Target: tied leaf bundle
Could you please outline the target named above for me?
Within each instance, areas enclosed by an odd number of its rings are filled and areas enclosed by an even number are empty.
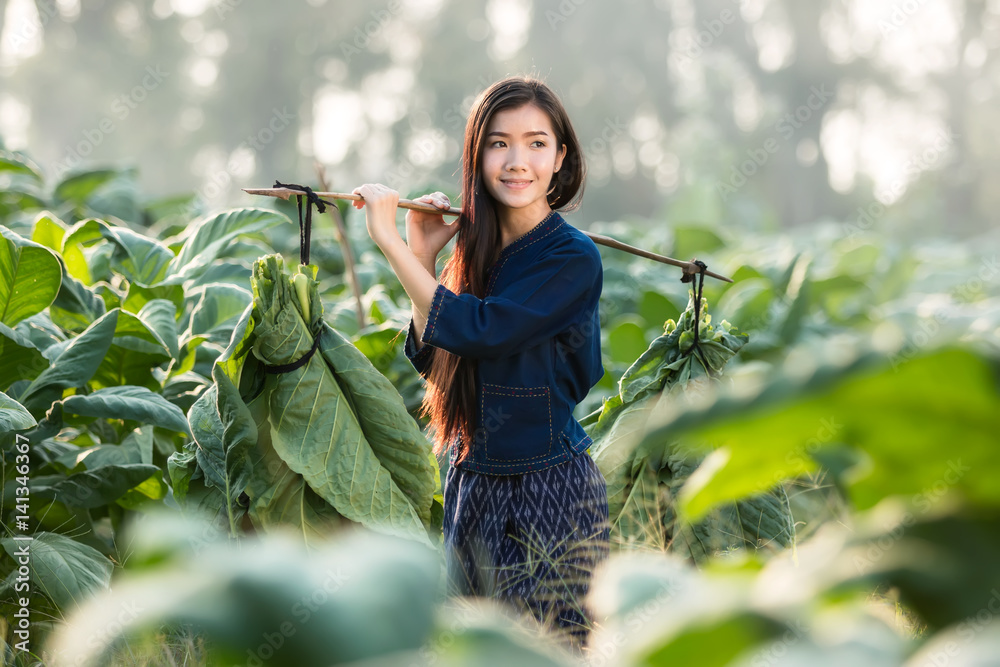
[[[321,536],[346,519],[385,533],[401,535],[429,545],[437,470],[431,446],[394,387],[353,344],[323,321],[314,265],[299,266],[296,277],[289,276],[279,255],[266,255],[255,262],[251,279],[254,299],[239,321],[228,347],[213,366],[213,385],[193,404],[188,416],[196,444],[171,458],[170,471],[178,498],[192,506],[227,506],[231,527],[242,505],[257,529],[291,524],[301,530],[307,542]]]
[[[613,542],[626,546],[642,546],[668,550],[701,564],[715,553],[741,548],[788,547],[795,535],[787,496],[781,487],[716,509],[694,525],[681,520],[676,513],[677,493],[705,457],[675,441],[653,443],[643,439],[649,417],[668,403],[681,400],[686,392],[698,391],[704,383],[721,381],[722,368],[750,339],[724,320],[713,328],[704,297],[701,301],[695,348],[695,311],[693,290],[686,308],[677,321],[667,320],[663,334],[626,370],[619,382],[619,393],[605,400],[601,409],[580,421],[594,442],[590,453],[606,479]]]

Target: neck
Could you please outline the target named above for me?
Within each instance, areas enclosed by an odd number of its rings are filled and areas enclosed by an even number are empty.
[[[520,209],[512,209],[504,207],[500,207],[498,214],[501,233],[501,248],[505,247],[513,241],[531,229],[547,216],[552,210],[545,201],[540,201],[538,204]]]

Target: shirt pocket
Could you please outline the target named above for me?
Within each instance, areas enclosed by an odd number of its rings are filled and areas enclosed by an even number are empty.
[[[551,455],[556,437],[552,427],[552,407],[551,390],[548,386],[528,387],[519,387],[484,383],[476,436],[484,445],[485,457],[488,462],[514,463],[544,458]]]

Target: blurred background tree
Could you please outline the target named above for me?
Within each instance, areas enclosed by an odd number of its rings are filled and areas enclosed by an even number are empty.
[[[313,160],[326,163],[334,189],[348,190],[370,180],[384,182],[407,194],[441,188],[455,196],[465,114],[478,91],[507,74],[534,73],[553,86],[569,110],[588,159],[590,175],[579,224],[626,218],[780,230],[829,218],[903,235],[974,234],[994,226],[999,193],[988,185],[1000,171],[1000,143],[989,122],[998,116],[1000,2],[981,0],[824,0],[810,4],[785,0],[672,0],[605,2],[590,0],[492,0],[475,4],[443,0],[391,0],[369,3],[317,0],[269,3],[258,0],[0,0],[0,136],[8,149],[25,149],[50,171],[88,162],[138,165],[141,190],[151,197],[196,191],[209,207],[249,202],[238,187],[314,179]]]

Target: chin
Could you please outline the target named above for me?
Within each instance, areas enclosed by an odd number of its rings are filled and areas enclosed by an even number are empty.
[[[500,196],[495,196],[496,200],[513,208],[518,208],[526,206],[532,203],[538,199],[538,195],[530,191],[525,191],[513,193],[500,191]]]

